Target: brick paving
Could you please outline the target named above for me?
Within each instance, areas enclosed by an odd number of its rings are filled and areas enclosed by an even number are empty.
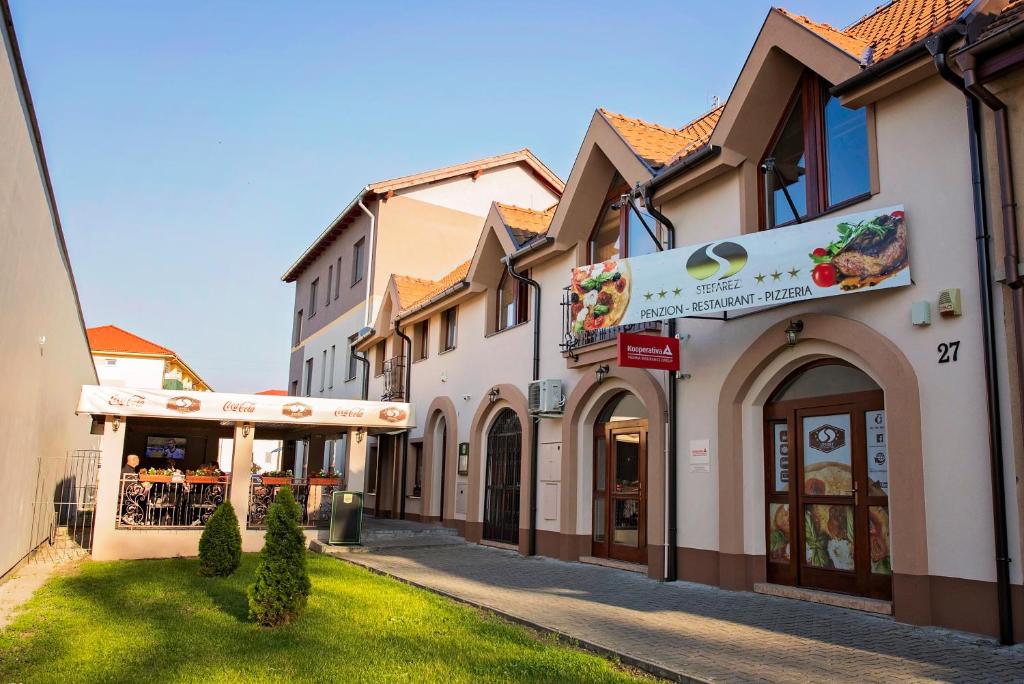
[[[599,650],[621,655],[625,661],[680,681],[865,682],[920,681],[978,682],[1024,681],[1024,646],[1000,647],[988,639],[945,630],[908,626],[886,617],[800,601],[745,592],[731,592],[691,583],[660,583],[631,572],[537,557],[529,559],[512,552],[470,545],[385,550],[344,556],[348,561],[451,596],[535,626],[567,635]]]

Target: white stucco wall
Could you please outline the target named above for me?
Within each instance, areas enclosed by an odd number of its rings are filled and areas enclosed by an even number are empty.
[[[100,385],[143,388],[162,389],[163,385],[165,362],[161,359],[105,355],[94,355],[93,357]]]
[[[483,217],[487,214],[493,200],[537,210],[546,209],[556,202],[557,198],[551,190],[539,183],[536,177],[523,165],[517,164],[486,170],[476,181],[467,176],[409,189],[396,194]]]

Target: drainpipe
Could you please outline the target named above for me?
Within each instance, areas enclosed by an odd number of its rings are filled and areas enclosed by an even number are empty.
[[[406,351],[404,399],[406,403],[411,403],[411,376],[412,354],[412,340],[400,329],[400,320],[396,319],[394,323],[394,330],[397,336],[403,340],[403,347]],[[400,519],[405,519],[406,497],[407,466],[409,442],[409,430],[407,429],[403,434],[401,459],[400,506]]]
[[[677,459],[678,445],[677,422],[677,380],[675,371],[671,371],[669,376],[668,391],[668,414],[669,432],[667,476],[668,480],[667,503],[667,514],[668,518],[666,548],[666,572],[665,581],[677,581],[677,562],[676,558],[677,536]],[[673,223],[655,207],[653,200],[653,189],[650,182],[642,189],[645,206],[648,212],[666,228],[666,250],[675,249],[675,228]],[[668,336],[674,339],[677,335],[677,320],[671,317],[668,321]]]
[[[374,214],[367,208],[363,202],[363,197],[369,190],[369,186],[366,186],[360,194],[357,204],[362,211],[368,216],[370,221],[369,240],[367,247],[368,268],[366,290],[365,315],[364,326],[370,326],[372,309],[372,287],[374,272],[376,250],[375,249],[375,240],[376,218]]]
[[[964,69],[964,79],[954,73],[948,65],[946,51],[957,38],[953,34],[929,38],[928,47],[939,75],[964,94],[972,180],[972,190],[984,353],[987,416],[989,424],[989,448],[996,558],[997,600],[1001,644],[1013,644],[1012,610],[1010,601],[1009,556],[1002,442],[1003,438],[1000,411],[998,356],[992,286],[993,276],[990,249],[991,237],[985,201],[985,181],[979,142],[979,103],[1003,105],[993,96],[994,102],[985,102],[985,97],[992,94],[979,85],[968,85],[967,78],[974,84],[973,71]],[[1012,178],[1008,177],[1009,149],[1006,137],[1006,108],[1002,106],[996,113],[996,140],[999,151],[999,174],[1000,194],[1003,201],[1003,215],[1004,241],[1008,225],[1015,244],[1016,240]],[[1012,289],[1014,280],[1019,284],[1020,277],[1017,273],[1016,245],[1007,241],[1007,254],[1013,254],[1013,271],[1007,263],[1007,283]],[[1010,292],[1014,302],[1014,322],[1019,324],[1018,309],[1020,289]],[[1020,366],[1020,338],[1018,334],[1018,382],[1024,382],[1024,370]],[[980,88],[986,95],[977,93]]]
[[[531,415],[532,435],[530,450],[529,519],[528,548],[527,555],[532,556],[536,554],[537,481],[539,428],[540,420],[539,416]],[[532,379],[535,383],[540,378],[540,341],[541,287],[537,281],[516,271],[511,257],[506,255],[502,260],[506,265],[508,274],[518,281],[526,284],[533,289],[533,346]]]
[[[361,385],[361,399],[365,401],[368,399],[369,382],[369,369],[370,363],[368,358],[365,354],[361,354],[355,350],[355,346],[353,345],[350,350],[350,354],[362,365],[363,371],[363,375]]]

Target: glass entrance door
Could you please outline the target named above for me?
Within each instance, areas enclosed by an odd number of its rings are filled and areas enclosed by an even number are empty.
[[[767,575],[770,582],[805,586],[890,600],[891,596],[891,566],[889,544],[888,493],[888,458],[884,407],[882,391],[859,391],[836,396],[799,398],[771,403],[765,406],[766,508]]]
[[[621,421],[599,425],[595,438],[593,508],[593,555],[632,562],[644,562],[646,558],[646,455],[647,430],[646,421]]]

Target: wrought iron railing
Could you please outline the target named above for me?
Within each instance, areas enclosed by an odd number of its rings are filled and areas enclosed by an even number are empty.
[[[289,485],[300,509],[300,527],[312,529],[325,529],[329,528],[333,492],[344,488],[341,478],[263,478],[255,477],[250,481],[247,521],[247,529],[265,529],[270,507],[281,488]]]
[[[229,476],[206,476],[146,475],[122,474],[120,482],[119,499],[116,523],[118,529],[157,529],[202,528],[216,509],[228,496]]]
[[[382,401],[403,401],[404,397],[405,367],[405,356],[397,356],[385,361],[383,370],[384,372],[384,389],[381,398]]]
[[[571,288],[567,287],[563,289],[561,304],[563,311],[563,336],[560,345],[562,352],[572,355],[581,348],[607,341],[616,339],[620,332],[654,332],[662,330],[660,321],[652,321],[588,331],[573,331],[574,320],[572,295]]]

